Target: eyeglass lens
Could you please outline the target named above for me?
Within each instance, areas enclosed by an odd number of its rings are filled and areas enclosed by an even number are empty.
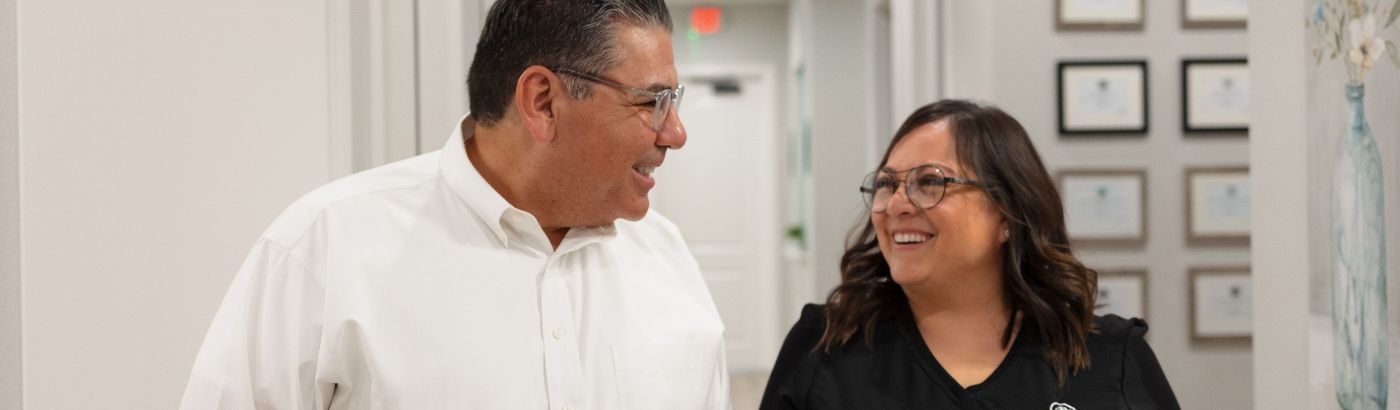
[[[879,171],[868,176],[862,188],[866,202],[871,211],[877,213],[886,211],[891,200],[901,184],[905,187],[905,197],[917,207],[926,209],[934,207],[941,201],[946,189],[946,182],[944,174],[940,168],[931,166],[924,166],[909,171],[902,182],[889,172]]]
[[[684,85],[672,90],[663,90],[656,95],[656,105],[653,111],[653,127],[655,131],[660,131],[669,113],[674,108],[679,116],[679,104],[684,92]]]

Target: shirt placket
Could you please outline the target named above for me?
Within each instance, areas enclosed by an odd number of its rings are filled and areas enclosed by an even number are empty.
[[[544,354],[546,366],[546,379],[550,409],[573,410],[582,404],[583,378],[577,333],[573,323],[573,310],[560,254],[555,254],[550,257],[542,275],[541,286],[541,333],[544,339]]]

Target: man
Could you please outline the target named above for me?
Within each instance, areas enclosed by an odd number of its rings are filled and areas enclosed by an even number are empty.
[[[468,79],[472,110],[442,150],[378,168],[325,185],[297,201],[259,238],[217,314],[198,357],[181,407],[185,409],[496,409],[627,409],[728,408],[728,385],[720,320],[696,264],[673,224],[648,210],[653,169],[661,165],[668,150],[682,148],[687,136],[675,110],[681,96],[671,50],[669,13],[662,0],[500,0],[490,10]]]

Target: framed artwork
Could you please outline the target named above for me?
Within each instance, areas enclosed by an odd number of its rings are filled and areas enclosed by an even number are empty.
[[[1181,0],[1182,8],[1182,28],[1243,28],[1247,27],[1248,7],[1248,0]]]
[[[1072,242],[1078,245],[1141,245],[1145,243],[1147,229],[1146,171],[1142,170],[1070,170],[1060,172],[1057,179],[1065,213],[1066,226]]]
[[[1187,244],[1249,244],[1251,228],[1251,202],[1249,172],[1247,167],[1222,167],[1220,168],[1188,168],[1185,172],[1185,197]]]
[[[1097,302],[1094,313],[1098,315],[1114,314],[1126,318],[1139,318],[1147,320],[1148,294],[1146,277],[1146,271],[1140,270],[1128,271],[1098,271],[1098,287],[1096,299]]]
[[[1064,135],[1145,134],[1148,128],[1148,107],[1147,64],[1145,60],[1126,61],[1067,61],[1058,63],[1057,88],[1057,103],[1059,132]]]
[[[1183,130],[1188,133],[1211,132],[1247,132],[1249,124],[1249,109],[1250,77],[1246,59],[1186,59],[1182,61],[1182,106]]]
[[[1092,30],[1108,30],[1141,31],[1144,26],[1144,16],[1145,0],[1056,0],[1056,30],[1061,31]]]
[[[1239,268],[1198,268],[1190,270],[1190,312],[1191,334],[1193,342],[1232,341],[1248,342],[1252,335],[1252,308],[1253,304],[1251,275],[1247,267]]]

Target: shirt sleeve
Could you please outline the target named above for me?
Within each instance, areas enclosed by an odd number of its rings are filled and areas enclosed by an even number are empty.
[[[316,382],[317,354],[319,349],[324,292],[322,285],[290,251],[264,238],[259,240],[239,271],[216,314],[196,359],[180,408],[185,410],[270,408],[277,409],[325,409],[335,386]]]
[[[817,354],[814,349],[821,337],[825,324],[822,306],[808,304],[804,307],[801,317],[789,332],[782,346],[767,384],[760,406],[760,410],[782,410],[807,408],[807,394],[816,369]]]
[[[732,403],[730,395],[730,386],[729,373],[726,366],[727,360],[726,349],[721,337],[721,341],[718,347],[719,360],[716,363],[711,385],[712,386],[706,408],[718,410],[732,410]]]
[[[1123,370],[1123,389],[1130,409],[1181,409],[1171,387],[1154,353],[1143,337],[1148,329],[1147,323],[1139,319],[1132,319],[1132,324],[1127,334],[1127,339],[1124,347]]]

